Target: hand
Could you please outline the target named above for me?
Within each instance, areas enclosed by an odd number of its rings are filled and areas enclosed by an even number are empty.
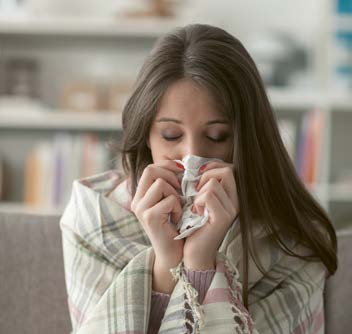
[[[168,217],[171,213],[171,219],[174,224],[182,217],[182,200],[175,188],[181,189],[176,173],[183,172],[181,168],[177,166],[176,162],[171,160],[165,160],[148,165],[144,170],[137,187],[136,193],[131,203],[131,209],[139,220],[150,240],[155,253],[156,260],[159,266],[164,268],[176,266],[182,260],[183,252],[184,240],[174,240],[178,233],[168,222]]]
[[[197,212],[199,215],[203,215],[205,205],[209,214],[208,220],[206,224],[192,233],[191,235],[186,238],[184,248],[184,264],[186,268],[202,270],[215,268],[215,262],[217,251],[230,226],[235,220],[239,212],[239,204],[236,184],[232,169],[232,164],[214,161],[206,164],[204,169],[199,171],[202,174],[197,187],[198,193],[195,197],[194,202],[194,208],[193,212]]]

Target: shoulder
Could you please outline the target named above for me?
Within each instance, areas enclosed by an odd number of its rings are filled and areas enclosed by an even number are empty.
[[[73,186],[78,186],[78,187],[87,189],[103,195],[107,197],[116,187],[126,179],[126,177],[122,171],[117,169],[113,169],[97,173],[92,175],[77,179],[73,180]]]
[[[120,197],[110,197],[113,191],[126,180],[124,173],[118,169],[114,169],[73,180],[72,190],[70,198],[64,210],[61,220],[61,225],[79,225],[86,226],[90,224],[102,224],[102,220],[107,222],[116,221],[123,219],[128,219],[132,212],[127,211],[123,204],[124,200]],[[82,221],[82,225],[78,223]]]

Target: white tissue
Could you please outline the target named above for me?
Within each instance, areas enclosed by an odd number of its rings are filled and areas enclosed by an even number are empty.
[[[181,183],[181,190],[182,192],[181,197],[183,205],[183,215],[177,223],[176,229],[181,233],[173,239],[176,240],[181,239],[188,236],[207,222],[208,218],[208,211],[206,207],[204,207],[204,211],[202,216],[192,212],[191,208],[193,204],[194,198],[198,192],[195,188],[196,184],[201,177],[199,171],[199,167],[210,161],[222,161],[221,159],[213,158],[206,158],[194,155],[187,155],[181,160],[174,160],[180,163],[184,166],[185,170],[177,175]],[[169,217],[169,223],[170,221],[170,215]]]

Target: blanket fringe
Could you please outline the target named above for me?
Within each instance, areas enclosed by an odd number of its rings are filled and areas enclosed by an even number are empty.
[[[248,311],[244,306],[242,302],[242,285],[239,280],[239,274],[238,270],[225,255],[220,253],[222,255],[225,267],[227,272],[231,272],[233,276],[233,280],[230,276],[228,278],[230,282],[229,287],[230,295],[231,293],[233,303],[232,310],[234,314],[234,319],[237,324],[235,329],[237,333],[242,334],[249,334],[253,333],[253,325],[254,327],[253,321]],[[240,325],[236,319],[237,317],[240,321]]]
[[[231,309],[234,315],[233,317],[236,333],[241,334],[249,334],[253,333],[253,321],[247,309],[243,306],[241,293],[242,289],[242,285],[239,281],[239,274],[238,270],[224,254],[218,253],[220,261],[224,262],[226,276],[229,281],[229,292],[232,299],[232,305]],[[204,311],[203,306],[199,304],[197,297],[198,297],[198,293],[188,280],[185,272],[184,271],[183,260],[175,267],[170,269],[174,281],[180,280],[185,292],[185,304],[184,302],[185,312],[190,311],[194,319],[193,323],[190,319],[185,319],[186,324],[189,324],[192,328],[192,333],[199,334],[205,323],[204,320]],[[233,277],[229,276],[229,272],[233,275]],[[185,308],[189,305],[189,309]]]
[[[204,311],[202,305],[200,305],[197,298],[198,296],[198,292],[191,284],[188,280],[185,273],[183,269],[183,262],[181,261],[175,268],[171,268],[170,271],[173,277],[174,281],[180,280],[183,286],[186,295],[185,302],[185,308],[187,304],[188,305],[193,316],[194,322],[188,319],[185,320],[187,324],[191,325],[196,334],[200,333],[200,329],[202,329],[204,325]]]

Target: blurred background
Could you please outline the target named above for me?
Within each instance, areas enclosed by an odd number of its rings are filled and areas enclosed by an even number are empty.
[[[121,112],[141,65],[157,38],[175,27],[191,23],[208,23],[222,27],[241,40],[254,59],[263,78],[287,149],[302,179],[329,214],[337,229],[352,223],[352,0],[268,0],[264,1],[214,0],[0,0],[0,210],[62,213],[68,200],[74,179],[120,167],[120,158],[109,143],[121,141]]]

